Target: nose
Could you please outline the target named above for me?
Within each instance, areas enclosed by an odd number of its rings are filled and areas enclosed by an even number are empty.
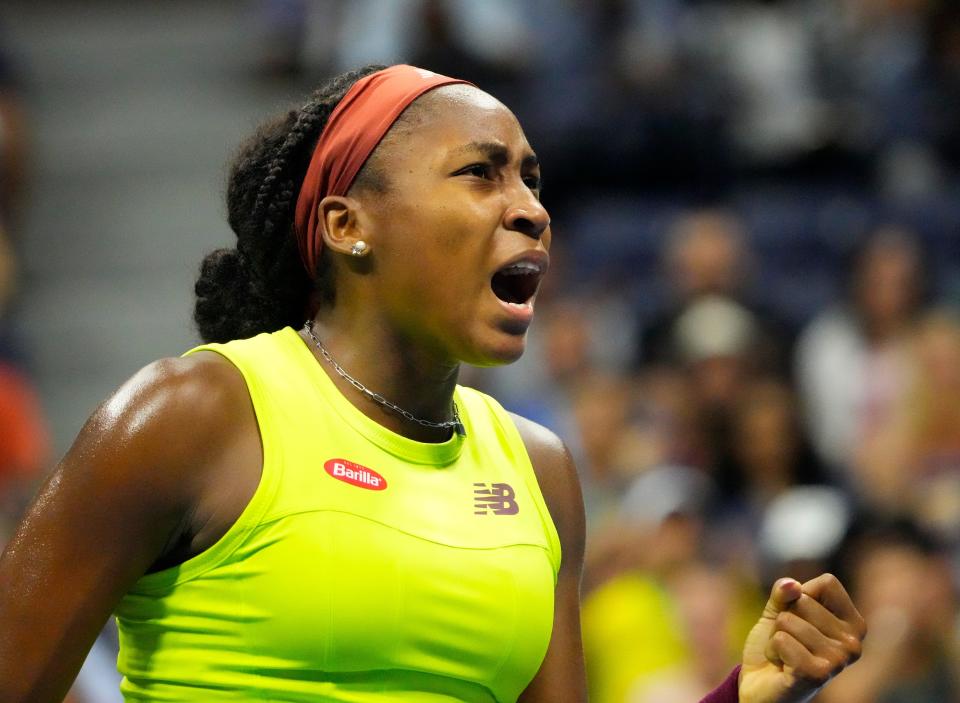
[[[538,241],[550,224],[550,217],[547,211],[537,198],[527,189],[527,197],[522,201],[508,208],[504,214],[504,225],[507,229],[519,232]]]

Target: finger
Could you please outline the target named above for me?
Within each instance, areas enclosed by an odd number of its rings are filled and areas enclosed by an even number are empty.
[[[822,604],[840,619],[856,626],[861,637],[866,633],[866,624],[843,585],[833,574],[825,573],[803,584],[802,591]]]
[[[818,654],[825,656],[833,660],[835,654],[840,656],[835,660],[844,665],[857,661],[861,657],[865,626],[841,620],[822,605],[805,594],[790,607],[790,612],[802,619],[818,630],[837,645],[837,649],[833,651],[825,650],[818,650]]]
[[[784,631],[777,631],[771,638],[772,648],[784,665],[793,671],[789,672],[795,677],[810,682],[816,686],[820,686],[827,682],[834,673],[834,666],[828,661],[814,655],[790,634]]]
[[[777,630],[788,633],[814,655],[827,659],[835,658],[838,652],[843,649],[843,645],[838,641],[830,637],[808,621],[790,611],[783,611],[777,617],[776,624]]]
[[[804,594],[790,606],[790,611],[809,623],[825,635],[834,639],[839,640],[852,634],[853,627],[840,619],[819,602],[808,595]]]
[[[771,590],[771,594],[765,607],[762,617],[772,619],[803,595],[802,594],[802,588],[800,583],[791,578],[782,578],[775,582]]]

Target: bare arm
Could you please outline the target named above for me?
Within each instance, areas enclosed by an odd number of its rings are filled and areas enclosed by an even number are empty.
[[[538,672],[519,699],[520,703],[546,703],[587,701],[580,621],[580,590],[585,538],[585,521],[582,497],[574,464],[566,447],[551,431],[523,418],[514,415],[515,422],[525,443],[547,505],[558,531],[563,555],[556,588],[553,630],[549,648]]]
[[[156,362],[133,377],[94,413],[61,463],[40,491],[0,559],[0,700],[10,703],[60,701],[67,692],[97,634],[126,590],[157,561],[175,552],[184,537],[199,549],[204,531],[197,526],[205,521],[215,533],[230,511],[206,503],[203,498],[223,466],[251,453],[244,432],[255,421],[241,377],[228,363],[208,355]]]

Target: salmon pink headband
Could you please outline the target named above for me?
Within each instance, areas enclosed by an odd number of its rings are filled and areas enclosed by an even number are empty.
[[[395,65],[364,77],[355,82],[333,110],[318,140],[297,199],[295,214],[295,231],[302,260],[310,276],[314,277],[322,246],[318,207],[323,198],[329,195],[342,196],[346,194],[366,160],[401,114],[416,98],[433,89],[447,84],[470,83],[407,65]]]

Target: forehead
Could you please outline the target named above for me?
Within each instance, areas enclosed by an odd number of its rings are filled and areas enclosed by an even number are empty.
[[[439,159],[468,145],[478,143],[499,143],[506,147],[513,158],[521,159],[533,152],[517,119],[509,109],[494,97],[475,87],[461,84],[440,87],[418,99],[412,106],[408,121],[409,126],[402,139],[409,151],[423,155],[430,153]]]

